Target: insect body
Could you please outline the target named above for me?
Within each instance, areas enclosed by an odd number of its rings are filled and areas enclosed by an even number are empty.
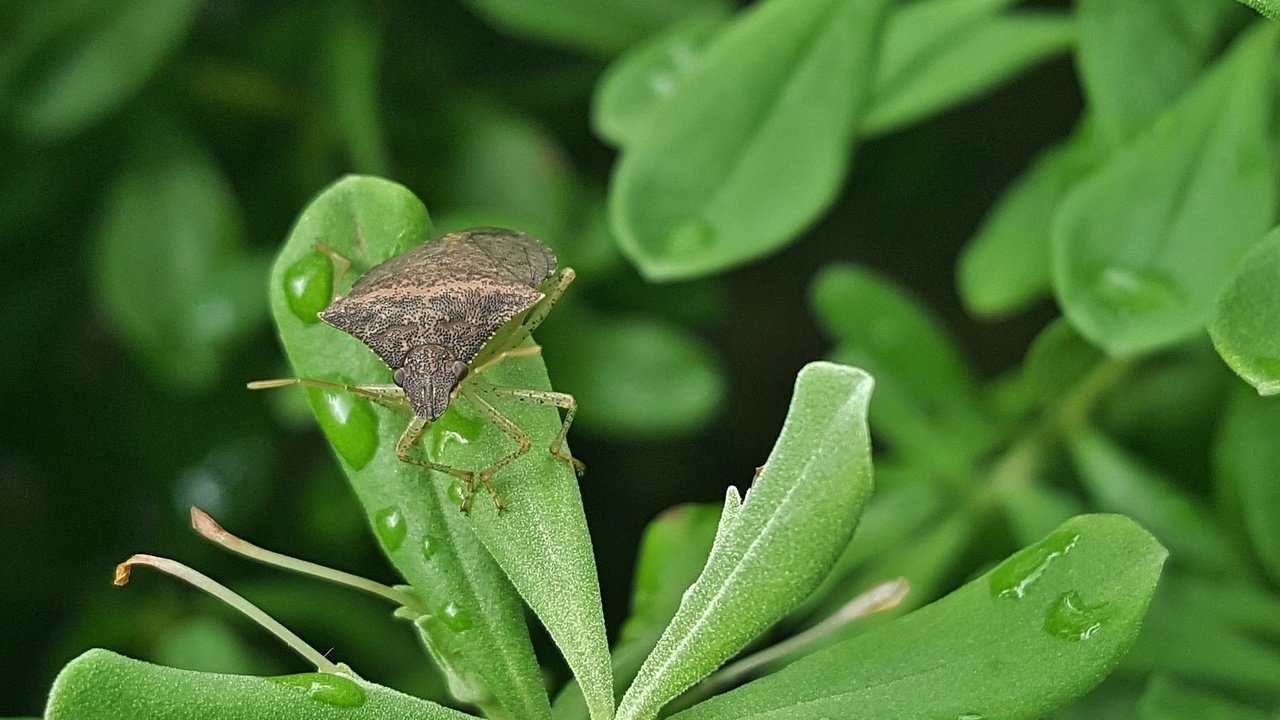
[[[359,339],[392,369],[394,385],[341,385],[298,379],[249,383],[254,389],[295,384],[347,390],[386,404],[408,405],[414,415],[396,445],[398,459],[453,475],[467,483],[462,509],[469,510],[477,475],[500,511],[504,507],[491,482],[493,475],[530,450],[530,437],[488,401],[496,397],[566,409],[566,417],[548,450],[582,473],[582,465],[564,450],[564,440],[577,406],[571,395],[549,391],[493,386],[482,379],[484,370],[509,357],[537,353],[538,346],[522,346],[575,277],[571,267],[558,270],[554,252],[533,237],[509,230],[481,228],[451,234],[378,264],[360,277],[346,296],[335,299],[319,316],[324,322]],[[460,394],[518,445],[514,451],[475,473],[412,456],[409,451]]]

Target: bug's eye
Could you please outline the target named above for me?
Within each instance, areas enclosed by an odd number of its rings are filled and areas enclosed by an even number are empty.
[[[452,364],[451,369],[452,373],[460,380],[465,377],[468,371],[468,368],[467,364],[460,361],[456,361]]]
[[[393,382],[398,386],[403,387],[404,375],[403,368],[396,368],[393,373]]]

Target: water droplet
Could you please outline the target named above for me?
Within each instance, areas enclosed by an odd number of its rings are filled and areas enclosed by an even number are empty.
[[[460,632],[470,629],[474,624],[472,616],[466,611],[462,609],[454,602],[449,602],[441,608],[436,615],[439,621],[446,627],[455,632]]]
[[[447,486],[446,494],[450,501],[459,507],[461,507],[466,495],[464,484],[460,479],[452,479]]]
[[[982,714],[978,713],[963,713],[957,716],[956,720],[986,720],[986,716]]]
[[[422,549],[424,558],[429,559],[432,557],[443,543],[440,538],[428,533],[422,538]]]
[[[673,256],[697,255],[716,244],[716,232],[709,222],[701,220],[692,220],[678,226],[669,233],[666,238],[666,250]]]
[[[329,305],[333,296],[334,269],[330,258],[319,252],[312,252],[288,267],[283,274],[283,290],[291,311],[297,318],[306,323],[319,323],[318,313]]]
[[[267,678],[276,683],[289,686],[303,688],[312,699],[337,707],[350,708],[359,707],[365,703],[366,697],[364,690],[355,682],[345,677],[329,673],[305,673]]]
[[[374,526],[375,532],[384,548],[389,552],[393,552],[399,549],[403,544],[407,530],[404,517],[400,510],[395,507],[387,507],[376,512],[374,518]]]
[[[318,420],[328,439],[340,456],[355,469],[361,469],[373,458],[378,446],[378,418],[369,401],[347,392],[328,392],[311,389],[312,404]]]
[[[1116,314],[1127,317],[1150,314],[1183,303],[1183,297],[1176,283],[1166,274],[1151,270],[1137,270],[1111,266],[1099,272],[1094,283],[1094,289],[1100,299],[1109,305]]]
[[[1022,598],[1056,558],[1063,556],[1071,551],[1080,535],[1067,531],[1058,531],[1035,545],[1023,549],[1011,556],[990,573],[990,589],[993,596]]]
[[[444,462],[444,453],[450,445],[464,446],[478,439],[483,429],[484,422],[481,418],[468,415],[458,410],[458,405],[454,404],[431,426],[431,458],[437,462]]]
[[[1070,640],[1085,640],[1093,637],[1111,615],[1110,606],[1105,603],[1091,606],[1086,603],[1077,591],[1070,591],[1060,594],[1045,616],[1044,630],[1055,637]]]

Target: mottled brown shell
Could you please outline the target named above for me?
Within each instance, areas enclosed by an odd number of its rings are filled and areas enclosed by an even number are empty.
[[[375,266],[358,279],[347,296],[337,299],[319,315],[326,323],[361,340],[394,371],[416,413],[433,420],[445,411],[452,391],[477,355],[504,324],[536,305],[544,296],[539,286],[556,271],[555,254],[537,239],[511,230],[480,228],[453,233],[415,248]]]

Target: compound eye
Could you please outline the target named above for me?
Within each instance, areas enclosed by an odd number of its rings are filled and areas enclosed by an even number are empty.
[[[403,388],[404,380],[404,372],[403,368],[398,368],[393,371],[393,382],[398,386]]]
[[[468,372],[468,368],[467,364],[460,361],[454,361],[450,368],[452,373],[460,380],[466,376]]]

